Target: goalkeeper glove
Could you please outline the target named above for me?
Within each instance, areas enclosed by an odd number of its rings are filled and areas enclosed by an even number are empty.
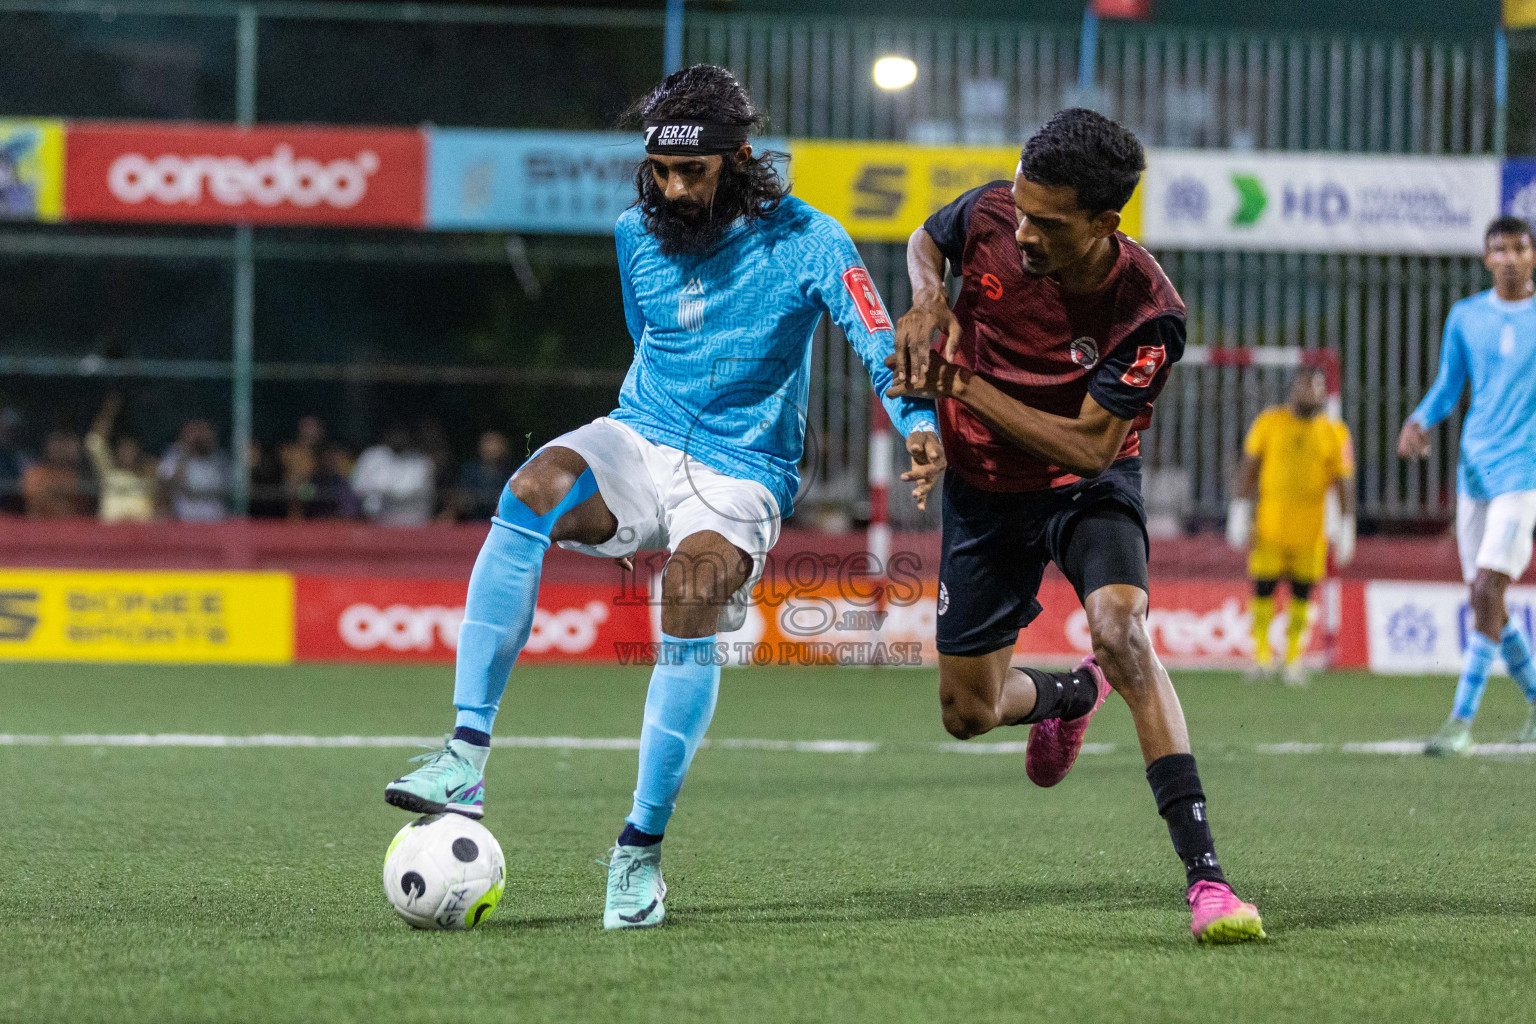
[[[1252,499],[1236,498],[1230,502],[1226,526],[1226,541],[1232,548],[1241,550],[1246,548],[1250,539],[1253,504]]]
[[[1356,518],[1352,516],[1341,516],[1338,522],[1337,534],[1334,552],[1336,565],[1341,567],[1349,564],[1354,557],[1356,544]]]

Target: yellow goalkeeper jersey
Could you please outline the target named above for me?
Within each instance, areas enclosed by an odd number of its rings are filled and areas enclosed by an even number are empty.
[[[1262,412],[1251,426],[1244,443],[1244,453],[1261,461],[1255,519],[1255,543],[1297,548],[1319,543],[1324,537],[1326,498],[1331,483],[1354,475],[1352,442],[1346,425],[1322,413],[1306,419],[1298,418],[1287,406],[1275,406]]]

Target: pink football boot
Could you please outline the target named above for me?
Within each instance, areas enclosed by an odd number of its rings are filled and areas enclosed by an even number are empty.
[[[1267,938],[1259,913],[1254,905],[1241,901],[1228,884],[1209,881],[1198,881],[1188,889],[1187,897],[1192,913],[1192,932],[1197,941],[1210,944],[1233,944]]]
[[[1051,787],[1061,782],[1070,771],[1081,749],[1088,725],[1109,694],[1111,688],[1091,654],[1081,662],[1077,669],[1087,669],[1097,684],[1099,695],[1094,707],[1086,714],[1069,721],[1053,719],[1035,723],[1030,728],[1025,754],[1025,767],[1027,776],[1040,787]]]

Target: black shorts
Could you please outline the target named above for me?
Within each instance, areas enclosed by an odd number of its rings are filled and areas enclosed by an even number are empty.
[[[977,656],[1015,645],[1019,631],[1042,611],[1037,597],[1047,562],[1054,562],[1072,584],[1080,600],[1104,585],[1127,584],[1148,590],[1148,540],[1140,484],[1140,458],[1119,459],[1100,477],[1048,491],[1006,493],[985,491],[968,484],[952,471],[945,476],[936,646],[943,655]]]

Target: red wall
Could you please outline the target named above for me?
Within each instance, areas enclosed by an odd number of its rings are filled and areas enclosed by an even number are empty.
[[[438,524],[417,528],[395,528],[344,522],[233,521],[214,525],[172,523],[103,525],[91,520],[39,521],[0,516],[0,565],[18,567],[150,569],[267,569],[326,575],[466,579],[488,528],[480,524]],[[1340,574],[1347,579],[1395,578],[1460,581],[1454,538],[1448,535],[1428,538],[1361,538],[1356,560]],[[1245,575],[1245,557],[1229,549],[1218,535],[1209,534],[1152,542],[1151,570],[1154,577],[1174,579],[1242,579]],[[787,529],[772,554],[780,569],[801,551],[840,557],[865,549],[861,533],[833,534]],[[555,548],[546,560],[546,578],[552,581],[603,582],[616,578],[612,563]],[[892,551],[913,553],[920,560],[922,576],[937,573],[940,540],[936,532],[894,535]]]

